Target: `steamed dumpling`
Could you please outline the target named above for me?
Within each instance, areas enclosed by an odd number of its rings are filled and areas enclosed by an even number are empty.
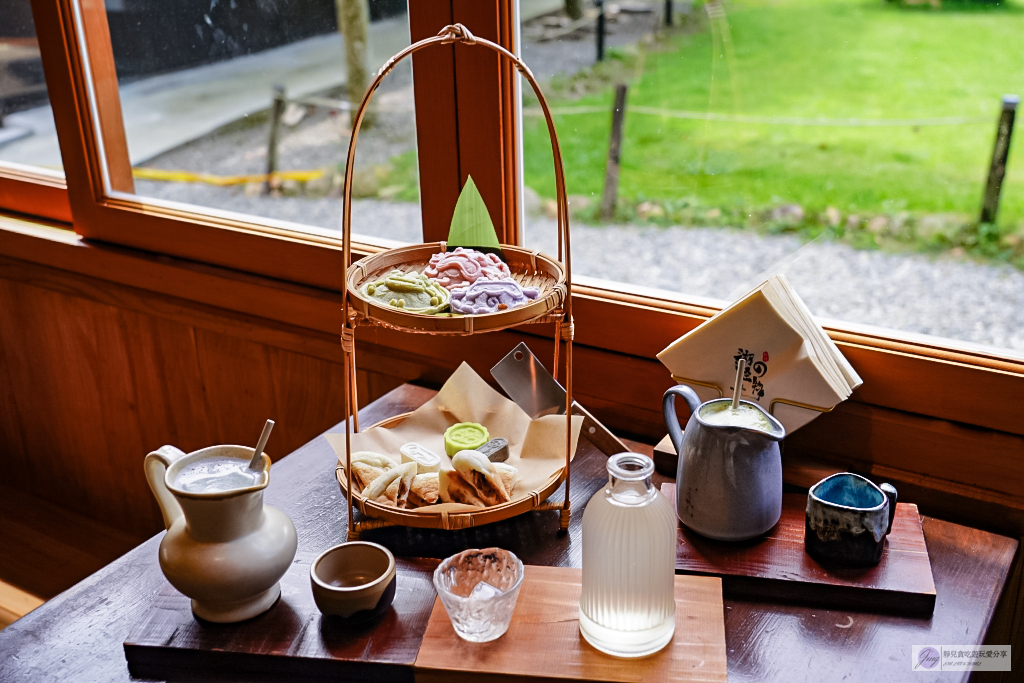
[[[452,459],[452,466],[473,489],[477,497],[487,505],[496,505],[510,501],[510,497],[502,478],[494,464],[482,454],[474,450],[458,452]]]

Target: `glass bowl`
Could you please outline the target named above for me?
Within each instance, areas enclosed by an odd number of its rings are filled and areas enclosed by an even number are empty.
[[[445,559],[434,572],[433,583],[458,636],[470,642],[487,642],[502,636],[508,629],[520,589],[524,573],[523,564],[512,552],[497,548],[467,550]]]

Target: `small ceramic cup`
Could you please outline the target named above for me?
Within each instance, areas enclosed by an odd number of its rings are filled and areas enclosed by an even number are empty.
[[[396,564],[394,556],[387,548],[372,542],[353,541],[334,546],[320,554],[311,564],[310,573],[313,596],[318,609],[324,614],[355,620],[365,620],[380,616],[392,603],[396,590]]]
[[[879,486],[862,476],[851,473],[837,473],[820,481],[809,489],[805,520],[805,545],[807,552],[819,562],[848,567],[865,567],[877,565],[881,559],[886,537],[891,530],[896,508],[897,493],[895,488],[886,483]]]

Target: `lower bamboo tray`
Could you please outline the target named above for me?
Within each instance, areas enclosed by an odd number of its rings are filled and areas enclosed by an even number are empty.
[[[352,626],[321,615],[314,604],[309,582],[309,564],[316,555],[300,552],[282,581],[282,597],[268,612],[242,623],[225,625],[202,622],[192,616],[189,600],[167,584],[154,597],[147,616],[135,626],[123,646],[132,677],[165,680],[225,675],[241,680],[276,676],[283,680],[407,681],[442,680],[481,680],[484,671],[491,677],[539,680],[726,682],[727,678],[723,607],[720,578],[676,576],[677,631],[671,644],[659,654],[640,660],[620,660],[595,651],[579,636],[577,616],[580,570],[528,566],[510,629],[502,638],[482,645],[457,639],[432,586],[432,573],[439,561],[431,559],[397,559],[397,589],[392,608],[376,621]]]
[[[781,518],[777,525],[763,536],[744,542],[725,542],[704,538],[680,524],[678,528],[676,570],[683,573],[720,576],[723,580],[723,589],[727,597],[747,597],[794,601],[827,607],[863,609],[901,614],[927,616],[933,612],[936,598],[935,586],[919,513],[915,504],[898,503],[895,517],[880,563],[874,567],[858,569],[825,567],[806,553],[804,545],[806,494],[784,494]],[[675,484],[662,484],[661,491],[671,501],[675,502]]]
[[[364,498],[357,490],[353,492],[353,504],[364,516],[382,520],[385,524],[429,529],[458,530],[498,522],[535,510],[563,510],[562,504],[546,501],[565,481],[566,472],[564,467],[551,476],[544,486],[530,495],[501,504],[464,512],[449,513],[431,512],[429,508],[407,510],[381,504]],[[413,413],[409,412],[385,419],[367,428],[390,428],[399,424]],[[347,496],[347,477],[343,464],[339,462],[334,471],[342,494]],[[576,449],[585,437],[582,433]],[[570,462],[576,457],[573,452]]]

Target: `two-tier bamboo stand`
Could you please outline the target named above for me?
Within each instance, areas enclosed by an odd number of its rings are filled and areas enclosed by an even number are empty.
[[[353,119],[344,183],[342,284],[344,318],[341,343],[345,358],[344,370],[347,410],[345,434],[345,465],[336,469],[338,481],[346,495],[348,508],[348,539],[355,540],[362,531],[395,525],[452,530],[494,522],[532,510],[560,510],[560,528],[566,531],[570,517],[569,469],[572,456],[572,356],[573,322],[571,306],[570,238],[563,163],[551,113],[533,73],[519,58],[498,44],[475,36],[462,23],[446,26],[437,36],[416,42],[387,60],[367,90]],[[368,104],[384,77],[404,58],[427,47],[456,43],[486,47],[512,62],[537,95],[545,117],[552,148],[557,193],[558,260],[510,244],[501,247],[513,276],[521,285],[541,288],[540,297],[522,306],[493,314],[460,316],[451,314],[429,315],[410,313],[362,296],[362,285],[395,269],[406,271],[425,267],[431,255],[445,250],[445,243],[413,245],[376,254],[350,266],[352,186],[357,139]],[[553,374],[558,375],[561,343],[565,343],[566,426],[565,467],[543,486],[520,500],[465,513],[425,513],[385,506],[353,494],[351,467],[351,434],[359,429],[354,331],[357,327],[377,325],[411,333],[464,336],[505,329],[536,322],[554,322],[555,329]],[[564,500],[561,504],[544,502],[564,482]],[[392,426],[404,419],[404,415],[385,420],[377,426]],[[369,519],[355,522],[355,506]]]

